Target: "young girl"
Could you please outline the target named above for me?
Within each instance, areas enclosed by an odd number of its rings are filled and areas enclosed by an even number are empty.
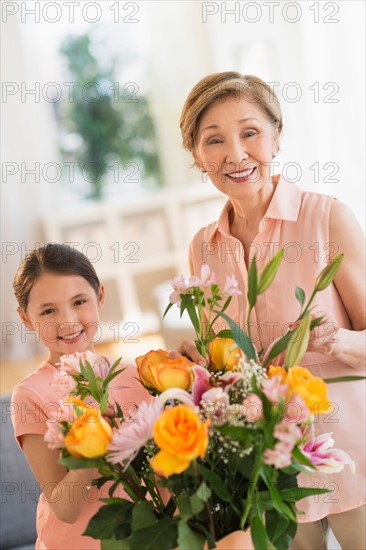
[[[100,548],[100,541],[82,535],[90,519],[97,511],[101,505],[99,498],[108,496],[109,483],[98,489],[90,486],[90,480],[99,475],[93,470],[67,470],[58,463],[59,451],[49,449],[43,437],[47,430],[46,422],[62,396],[53,385],[53,380],[61,355],[94,350],[93,341],[96,337],[99,325],[99,313],[104,301],[104,288],[88,258],[76,250],[61,244],[48,244],[43,247],[33,251],[22,261],[14,280],[14,290],[19,306],[17,310],[22,321],[28,329],[36,332],[38,339],[48,348],[48,356],[38,369],[14,387],[12,398],[15,412],[13,421],[16,438],[27,459],[34,474],[42,489],[37,511],[37,535],[36,549],[48,550],[85,549],[91,550]],[[129,407],[149,398],[142,386],[135,380],[135,367],[129,367],[115,379],[113,386],[119,386],[118,378],[122,376],[124,389],[110,389],[110,401]]]

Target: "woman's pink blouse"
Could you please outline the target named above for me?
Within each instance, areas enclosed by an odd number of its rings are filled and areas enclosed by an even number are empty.
[[[259,232],[245,253],[250,259],[256,254],[258,271],[283,247],[284,257],[273,284],[259,297],[251,318],[251,332],[257,349],[267,348],[274,339],[286,333],[289,324],[298,318],[301,306],[295,297],[296,284],[304,290],[308,300],[313,289],[316,278],[327,262],[342,252],[329,238],[329,220],[331,204],[334,198],[326,195],[302,191],[299,187],[280,176],[274,176],[275,190],[266,213],[260,223]],[[298,479],[300,486],[327,488],[332,492],[300,500],[296,506],[306,514],[298,516],[299,522],[315,521],[330,514],[344,511],[361,506],[365,501],[365,406],[366,400],[365,381],[328,384],[328,390],[333,410],[316,418],[316,434],[334,432],[335,447],[345,450],[355,462],[357,472],[351,473],[347,465],[342,472],[334,474],[300,474]],[[217,277],[218,284],[223,285],[227,275],[235,274],[243,295],[233,298],[226,313],[245,329],[247,321],[247,285],[248,275],[241,242],[230,234],[229,215],[232,205],[228,200],[217,222],[201,229],[192,240],[189,253],[191,273],[199,276],[202,264],[208,264]],[[308,367],[315,375],[323,378],[354,374],[364,376],[364,369],[360,372],[346,364],[335,360],[330,356],[307,352],[302,361],[302,365]],[[351,324],[341,298],[333,283],[328,288],[316,295],[315,303],[320,311],[326,311],[335,321],[333,338],[337,338],[337,326],[350,329]],[[215,332],[228,327],[221,321],[215,324]],[[317,337],[324,338],[320,330]]]

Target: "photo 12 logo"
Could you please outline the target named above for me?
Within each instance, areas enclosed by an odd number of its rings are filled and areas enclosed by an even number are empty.
[[[96,23],[104,19],[109,19],[113,18],[113,23],[139,23],[138,13],[140,8],[136,2],[125,2],[121,1],[111,2],[88,2],[84,1],[72,1],[34,2],[30,1],[12,2],[1,2],[1,19],[2,23],[6,23],[15,17],[22,23],[36,22],[58,23],[61,20],[71,23],[82,20],[88,23]]]
[[[281,2],[277,1],[225,2],[212,1],[210,2],[202,2],[202,22],[206,23],[211,21],[218,20],[222,23],[230,22],[241,23],[249,23],[266,22],[273,23],[280,20],[290,24],[296,23],[300,21],[306,12],[311,14],[311,18],[314,23],[338,23],[339,4],[335,2]]]

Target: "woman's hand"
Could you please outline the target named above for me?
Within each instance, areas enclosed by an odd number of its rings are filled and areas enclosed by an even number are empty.
[[[317,318],[322,317],[322,320],[319,325],[314,328],[310,333],[307,351],[319,353],[325,355],[336,355],[339,347],[339,325],[329,316],[327,312],[321,311],[316,311],[316,313],[311,313],[311,317],[312,321]],[[301,325],[301,321],[290,324],[289,329],[293,330]]]
[[[193,362],[204,367],[209,363],[209,357],[207,362],[203,357],[198,351],[193,341],[191,340],[183,340],[177,350],[170,351],[169,356],[170,359],[174,359],[180,356],[184,356]]]

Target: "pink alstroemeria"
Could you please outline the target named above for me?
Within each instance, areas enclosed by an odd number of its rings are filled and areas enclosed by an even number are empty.
[[[203,264],[201,268],[201,277],[195,276],[190,276],[188,283],[188,288],[193,287],[205,288],[210,286],[216,283],[216,277],[215,273],[211,273],[211,270],[208,264]]]
[[[57,390],[57,391],[61,392],[66,395],[70,393],[76,388],[77,384],[75,380],[63,369],[59,369],[54,375],[53,381],[49,384]]]
[[[251,394],[245,398],[243,402],[243,412],[248,422],[254,422],[259,420],[263,418],[263,405],[262,401],[258,395],[254,394]]]
[[[101,378],[102,381],[108,376],[110,369],[110,365],[107,359],[94,353],[89,350],[84,352],[77,352],[68,355],[64,355],[60,357],[60,361],[61,369],[65,371],[69,374],[76,374],[80,373],[80,360],[85,367],[86,361],[89,362],[94,372],[95,376]]]
[[[273,465],[277,469],[284,468],[291,465],[292,460],[291,453],[284,447],[280,445],[276,445],[274,449],[266,449],[263,454],[264,459],[264,463],[268,465]]]
[[[180,306],[181,302],[181,294],[185,294],[187,291],[187,286],[183,275],[179,276],[181,277],[176,277],[171,280],[171,283],[174,290],[170,295],[169,298],[170,303],[176,304],[176,305]]]
[[[289,422],[285,419],[278,423],[275,427],[274,431],[274,435],[289,452],[295,447],[296,443],[302,439],[302,433],[300,429],[296,424]],[[278,448],[277,443],[275,448]]]
[[[297,424],[303,424],[308,420],[311,415],[311,413],[309,409],[306,405],[302,397],[297,394],[292,394],[288,401],[286,401],[284,416],[287,421]]]
[[[114,431],[111,441],[108,447],[108,459],[113,465],[127,460],[126,468],[135,457],[139,451],[153,435],[153,426],[155,422],[160,416],[163,410],[162,406],[159,399],[155,398],[153,403],[149,403],[143,402],[139,407],[138,413],[129,421],[124,421],[120,427]]]
[[[274,376],[274,377],[267,379],[263,384],[262,390],[268,399],[273,403],[277,403],[280,401],[285,399],[288,388],[287,384],[281,384],[281,376]]]
[[[48,449],[59,449],[64,447],[64,436],[62,432],[58,423],[52,420],[47,420],[46,423],[47,427],[47,431],[44,437],[44,441],[48,443]]]
[[[333,433],[324,433],[314,438],[314,426],[312,425],[310,432],[310,440],[300,447],[301,451],[316,468],[318,471],[326,473],[336,473],[342,471],[345,465],[349,464],[352,472],[354,473],[355,469],[354,461],[350,457],[345,451],[338,449],[333,449],[334,441],[332,437]],[[310,471],[313,471],[310,467],[303,466]]]
[[[235,274],[226,276],[226,279],[223,291],[223,295],[230,296],[234,296],[241,295],[242,293],[238,287],[238,282],[234,275]]]

